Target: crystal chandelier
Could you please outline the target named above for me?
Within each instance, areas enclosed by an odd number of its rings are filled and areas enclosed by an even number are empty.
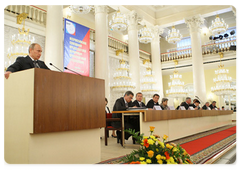
[[[111,87],[113,91],[121,92],[125,92],[126,91],[131,90],[131,91],[136,88],[136,83],[132,82],[131,79],[131,74],[129,72],[129,66],[123,58],[122,56],[122,59],[118,62],[120,62],[120,67],[116,69],[116,71],[113,76],[114,80],[110,87]],[[118,56],[120,52],[123,53],[123,49],[115,51]]]
[[[228,28],[228,25],[224,22],[223,18],[221,19],[220,19],[218,14],[213,22],[212,20],[212,24],[209,28],[209,29],[212,33],[213,34],[215,35],[218,34],[225,32]]]
[[[17,16],[17,22],[18,24],[22,24],[23,22],[23,26],[20,30],[20,28],[18,28],[18,32],[17,34],[13,34],[11,38],[11,46],[8,48],[7,53],[7,58],[8,58],[5,62],[5,70],[9,65],[13,64],[18,56],[25,56],[29,54],[28,52],[28,48],[30,44],[32,44],[35,40],[34,36],[31,36],[29,33],[29,29],[26,30],[25,27],[25,20],[29,14],[23,13]]]
[[[213,79],[215,86],[213,87],[211,87],[211,91],[217,95],[218,96],[224,95],[228,95],[234,93],[236,91],[236,87],[235,86],[233,87],[230,85],[232,81],[232,79],[229,75],[228,77],[229,71],[229,70],[224,68],[224,66],[221,62],[221,58],[223,57],[223,53],[220,53],[220,64],[218,70],[215,70],[215,75],[216,73],[217,77]]]
[[[168,31],[168,35],[166,37],[166,41],[168,41],[168,43],[173,43],[174,44],[178,42],[182,39],[182,36],[179,32],[179,30],[176,30],[174,25],[173,27],[172,25],[172,31],[170,30]]]
[[[128,22],[125,14],[119,12],[121,11],[119,10],[118,9],[117,13],[113,14],[112,16],[112,20],[110,20],[109,25],[111,28],[112,29],[118,31],[122,31],[126,30],[128,26]]]
[[[175,69],[173,75],[170,75],[171,82],[168,83],[168,84],[170,88],[169,90],[166,90],[166,94],[170,97],[184,97],[188,94],[187,93],[183,86],[184,86],[184,82],[181,81],[182,77],[182,75],[178,74],[178,71],[176,69],[177,62],[178,61],[174,60],[175,64]]]
[[[159,93],[160,89],[159,87],[156,87],[156,81],[157,81],[154,77],[154,73],[153,73],[151,68],[149,66],[150,61],[148,60],[144,60],[144,65],[147,61],[148,63],[148,68],[147,66],[146,71],[143,72],[143,78],[140,80],[142,85],[141,86],[141,90],[144,95],[148,97],[150,97],[154,94],[157,93]]]
[[[139,42],[146,44],[151,42],[153,38],[153,34],[150,28],[147,28],[145,24],[144,28],[140,29],[138,34],[139,38]]]
[[[71,5],[70,8],[74,13],[79,14],[86,14],[90,12],[92,8],[92,6],[88,5]]]

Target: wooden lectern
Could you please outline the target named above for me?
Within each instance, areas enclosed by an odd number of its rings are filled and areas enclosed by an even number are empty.
[[[105,126],[106,122],[105,111],[105,93],[104,80],[77,75],[35,68],[14,73],[4,82],[5,88],[4,101],[5,99],[4,136],[5,161],[8,163],[87,163],[93,163],[100,162],[100,128]]]

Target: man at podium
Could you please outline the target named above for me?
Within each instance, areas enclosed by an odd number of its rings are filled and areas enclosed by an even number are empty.
[[[40,45],[36,43],[32,43],[29,47],[29,55],[28,55],[25,57],[18,57],[14,63],[8,67],[4,75],[7,80],[11,73],[28,69],[34,68],[38,68],[49,69],[45,64],[43,61],[39,60],[40,56],[41,58],[42,49]]]

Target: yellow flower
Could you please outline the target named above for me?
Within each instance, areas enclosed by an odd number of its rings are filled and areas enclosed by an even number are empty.
[[[157,160],[160,160],[161,159],[161,155],[159,153],[156,157]]]
[[[166,147],[170,149],[174,148],[173,147],[172,145],[168,144],[166,144]]]
[[[156,136],[151,135],[150,134],[150,139],[151,137],[154,141],[155,137]]]
[[[166,135],[164,135],[163,138],[165,140],[169,137]]]
[[[142,161],[146,159],[144,157],[140,157],[139,160]]]
[[[169,161],[172,163],[175,163],[174,159],[172,158],[174,157],[170,157]]]
[[[148,164],[144,161],[141,161],[140,164]]]
[[[154,152],[151,150],[147,152],[148,156],[148,157],[152,158],[154,156]]]
[[[146,163],[150,164],[151,163],[151,159],[146,159]]]
[[[160,158],[157,162],[160,164],[163,164],[163,162]]]
[[[148,143],[151,145],[153,145],[155,143],[152,139],[148,139]]]
[[[141,143],[141,145],[144,145],[144,143]]]
[[[153,132],[155,128],[156,127],[150,126],[150,131]]]
[[[183,149],[184,153],[182,154],[184,155],[188,154],[185,149]]]
[[[174,152],[178,151],[178,150],[175,146],[172,151]]]
[[[161,156],[161,159],[166,160],[166,157],[165,156]]]
[[[164,143],[159,141],[158,140],[158,144],[163,148],[164,148]]]
[[[147,136],[143,136],[143,139],[147,139],[149,137]]]
[[[160,149],[156,148],[156,152],[160,151],[158,150]]]

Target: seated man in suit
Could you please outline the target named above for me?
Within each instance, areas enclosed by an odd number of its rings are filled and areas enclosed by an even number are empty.
[[[169,108],[167,104],[168,103],[168,99],[167,98],[163,98],[162,100],[162,104],[161,102],[160,106],[162,109],[163,110],[169,110]]]
[[[216,105],[216,101],[213,101],[211,105],[209,106],[211,110],[216,110],[217,109]]]
[[[188,105],[191,106],[196,110],[200,110],[199,103],[200,105],[200,101],[198,99],[194,99],[193,104]]]
[[[115,105],[114,103],[113,111],[122,111],[127,110],[128,107],[135,107],[137,106],[133,106],[132,100],[134,95],[131,91],[127,91],[124,96],[116,100]],[[133,119],[135,118],[135,117],[131,119],[126,117],[124,120],[124,129],[135,129],[135,132],[139,131],[140,127],[139,126],[139,117],[138,120]],[[113,113],[112,116],[112,118],[122,118],[122,114],[120,113]],[[112,126],[116,128],[117,128],[121,127],[121,123],[119,122],[112,122]],[[125,132],[125,137],[126,141],[131,135],[130,134]],[[117,133],[117,138],[121,140],[121,134],[118,130]]]
[[[133,103],[133,106],[140,107],[146,107],[144,103],[142,101],[143,96],[141,92],[138,92],[136,95],[136,99]]]
[[[39,60],[40,56],[41,58],[42,49],[40,45],[36,43],[34,43],[29,46],[29,55],[28,55],[25,57],[18,57],[14,63],[8,67],[4,75],[5,75],[5,78],[8,79],[11,73],[15,72],[32,68],[38,68],[49,69],[45,64],[44,62]]]
[[[204,110],[211,110],[209,106],[209,102],[206,102],[204,106],[201,108]]]
[[[180,106],[184,106],[187,111],[189,107],[189,106],[191,103],[191,98],[189,97],[187,97],[185,102],[182,102]]]
[[[158,94],[154,94],[153,97],[153,99],[149,100],[149,102],[147,104],[147,108],[152,109],[154,109],[152,108],[156,105],[159,105],[158,101],[160,96]]]

